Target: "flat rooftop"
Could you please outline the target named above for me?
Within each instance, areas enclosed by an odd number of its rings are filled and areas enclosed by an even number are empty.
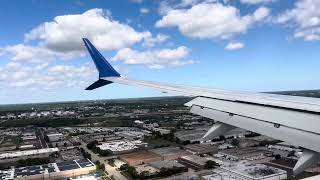
[[[190,145],[186,145],[184,148],[193,152],[199,153],[202,154],[200,153],[205,153],[210,152],[217,151],[217,147],[213,146],[209,144],[188,144]]]
[[[187,155],[191,153],[189,153],[184,150],[183,150],[178,147],[163,147],[165,148],[160,148],[152,149],[151,151],[161,156],[169,156],[178,154],[181,155]]]
[[[23,156],[27,156],[41,154],[57,152],[60,150],[57,148],[44,148],[42,149],[31,150],[19,151],[9,152],[0,154],[0,159],[14,158]]]
[[[197,164],[200,165],[205,165],[208,160],[206,158],[195,155],[187,155],[189,156],[185,156],[179,157],[183,160],[186,160]]]
[[[262,164],[254,164],[248,163],[245,161],[240,161],[240,162],[232,164],[231,166],[225,167],[221,167],[221,168],[245,177],[252,178],[262,178],[274,175],[282,175],[287,173],[286,171],[276,168]]]
[[[104,144],[97,146],[102,150],[109,150],[114,152],[118,152],[130,150],[137,149],[139,145],[145,145],[147,144],[141,141],[112,141],[114,142],[102,143]]]
[[[176,161],[172,160],[163,160],[165,161],[160,161],[149,163],[149,165],[159,170],[161,170],[161,168],[165,168],[170,169],[174,167],[182,168],[186,167],[185,166],[181,164]]]
[[[56,163],[52,163],[43,165],[39,165],[31,166],[16,168],[11,169],[2,171],[0,169],[0,180],[8,180],[12,179],[21,178],[34,175],[48,174],[56,172],[62,172],[64,171],[77,169],[95,166],[90,160],[86,159],[79,159],[77,160],[73,160]]]
[[[252,154],[259,154],[259,153],[261,154],[272,153],[272,151],[270,151],[254,148],[238,148],[234,149],[228,149],[219,151],[219,153],[233,156],[246,156]]]

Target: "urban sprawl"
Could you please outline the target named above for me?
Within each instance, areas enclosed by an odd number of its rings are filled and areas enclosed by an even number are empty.
[[[191,99],[184,97],[167,97],[165,98],[153,98],[118,100],[93,101],[16,105],[0,106],[0,180],[21,179],[87,179],[91,180],[102,179],[130,180],[135,179],[172,179],[235,180],[270,180],[297,179],[318,174],[320,170],[318,165],[308,169],[297,177],[292,176],[293,167],[301,155],[301,149],[268,137],[240,129],[235,129],[222,136],[203,142],[202,137],[216,121],[191,114],[183,104]]]

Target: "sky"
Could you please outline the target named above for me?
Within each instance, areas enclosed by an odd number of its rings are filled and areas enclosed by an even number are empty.
[[[94,44],[121,75],[135,79],[148,80],[213,88],[258,92],[290,90],[303,90],[320,88],[320,14],[320,0],[314,0],[187,0],[73,0],[68,1],[24,0],[2,0],[0,6],[0,104],[7,104],[124,98],[165,96],[158,91],[122,85],[113,84],[91,91],[83,90],[98,79],[98,74],[90,57],[85,49],[81,38],[86,37]]]

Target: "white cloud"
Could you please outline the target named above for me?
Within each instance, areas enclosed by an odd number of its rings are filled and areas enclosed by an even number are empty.
[[[241,3],[248,4],[257,4],[264,3],[268,3],[273,2],[278,0],[240,0]]]
[[[256,23],[262,21],[269,15],[270,11],[268,8],[262,7],[258,8],[253,14],[249,14],[241,17],[239,10],[232,6],[226,6],[222,4],[218,3],[201,3],[196,5],[189,9],[183,9],[171,10],[160,20],[156,22],[156,27],[173,27],[177,26],[180,32],[186,36],[194,38],[198,38],[203,39],[207,38],[212,39],[226,39],[230,38],[235,35],[239,34],[244,33],[251,27]]]
[[[294,8],[283,13],[274,19],[277,23],[286,24],[290,24],[292,23],[295,28],[295,32],[293,36],[295,38],[301,38],[307,41],[309,41],[320,40],[320,1],[318,0],[300,0],[295,3],[295,4]]]
[[[133,50],[129,48],[122,49],[118,51],[116,55],[111,59],[114,61],[122,61],[126,64],[143,64],[149,67],[149,68],[153,68],[157,69],[167,67],[173,67],[180,66],[188,64],[192,64],[195,62],[191,60],[185,60],[185,58],[189,55],[190,51],[189,49],[184,46],[181,46],[175,49],[162,49],[150,51],[141,52]]]
[[[149,37],[144,39],[143,45],[145,46],[152,47],[156,44],[162,43],[168,40],[169,38],[169,36],[164,34],[158,34],[154,37],[150,36]]]
[[[225,50],[234,50],[241,49],[245,47],[245,44],[240,42],[229,42],[225,48]]]
[[[140,8],[140,13],[145,14],[149,13],[149,9],[147,8]]]
[[[24,61],[28,60],[37,61],[41,61],[42,59],[46,59],[50,58],[55,54],[43,48],[32,46],[21,44],[16,44],[18,45],[8,46],[5,48],[5,52],[10,54],[13,61]]]
[[[84,49],[81,37],[86,37],[92,41],[96,46],[98,48],[104,50],[112,50],[127,47],[141,41],[151,33],[147,31],[143,32],[138,32],[128,25],[119,22],[114,20],[110,17],[111,12],[100,9],[91,9],[82,14],[64,15],[55,17],[53,21],[44,23],[35,28],[25,35],[25,41],[38,40],[40,41],[39,45],[53,51],[60,52],[80,51]]]
[[[94,78],[95,80],[94,74],[96,74],[91,66],[82,65],[78,66],[72,65],[57,65],[48,67],[48,64],[45,63],[37,66],[31,66],[24,63],[10,62],[4,66],[0,67],[0,83],[8,86],[26,89],[36,89],[40,90],[47,89],[54,89],[80,85],[82,86],[89,85]]]

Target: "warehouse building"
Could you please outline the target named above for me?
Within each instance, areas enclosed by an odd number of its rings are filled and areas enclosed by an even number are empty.
[[[139,149],[142,149],[147,147],[147,143],[145,143],[139,140],[135,140],[137,141],[115,141],[106,143],[102,143],[104,144],[97,146],[102,150],[106,150],[110,151],[114,154],[116,155],[118,154],[122,154],[131,152],[135,151]]]
[[[95,165],[89,160],[87,159],[78,159],[80,160],[63,161],[65,162],[54,163],[43,165],[30,166],[26,167],[14,168],[7,170],[1,171],[0,169],[0,180],[22,179],[27,180],[41,180],[46,179],[50,180],[55,179],[64,179],[70,177],[83,175],[88,174],[95,171],[96,169]]]
[[[201,170],[205,168],[205,165],[208,160],[206,158],[195,155],[191,155],[187,156],[183,156],[178,159],[178,162],[186,166],[196,170]]]
[[[4,153],[0,154],[0,163],[6,163],[21,160],[19,159],[35,158],[39,158],[48,157],[52,154],[60,151],[59,150],[58,148],[45,148],[43,149],[29,150],[21,151],[17,151]]]
[[[230,160],[236,161],[243,160],[252,160],[250,161],[256,160],[263,159],[273,154],[273,152],[265,150],[263,150],[255,148],[238,148],[236,149],[228,149],[220,151],[219,150],[219,154],[223,155],[226,158]]]
[[[189,152],[196,155],[207,154],[214,154],[218,153],[218,148],[209,144],[190,144],[188,145],[187,145],[183,148],[185,149]]]
[[[64,137],[62,133],[57,133],[53,134],[47,134],[49,141],[52,142],[60,141],[64,140]]]
[[[223,179],[234,180],[280,180],[287,179],[287,173],[286,171],[261,164],[253,164],[247,163],[244,161],[241,162],[232,164],[232,166],[228,167],[223,167],[212,170],[213,174],[203,176],[202,178],[206,180],[219,180]]]
[[[152,149],[151,151],[157,154],[162,157],[162,160],[175,160],[181,157],[182,156],[190,155],[190,153],[186,151],[181,149],[178,147],[163,147],[165,148],[160,148]]]

